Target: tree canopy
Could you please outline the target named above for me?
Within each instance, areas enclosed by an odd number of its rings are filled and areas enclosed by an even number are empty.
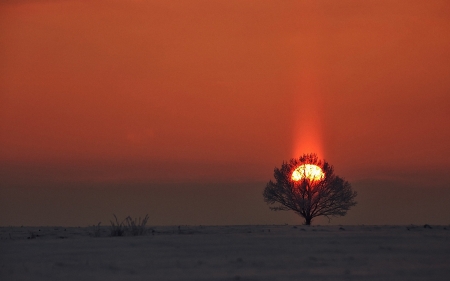
[[[283,162],[280,168],[274,168],[274,176],[275,180],[270,180],[265,187],[263,194],[265,202],[270,205],[272,210],[291,210],[304,218],[306,225],[310,225],[313,218],[320,216],[324,216],[330,219],[333,217],[344,216],[350,208],[356,205],[355,197],[357,196],[357,192],[352,190],[350,183],[342,178],[334,174],[334,167],[322,159],[321,161],[315,153],[304,154],[297,159],[292,159],[288,162]]]

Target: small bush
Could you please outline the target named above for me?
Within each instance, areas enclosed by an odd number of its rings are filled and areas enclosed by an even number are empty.
[[[134,236],[143,235],[146,233],[146,225],[149,218],[148,213],[142,220],[141,218],[137,219],[138,218],[132,219],[130,216],[126,217],[124,221],[120,222],[114,213],[114,221],[110,221],[111,223],[110,232],[110,236],[125,236],[126,232]],[[99,236],[95,236],[96,227],[100,233],[99,227],[100,229],[100,222],[97,227],[94,226],[94,236],[97,237]]]
[[[119,223],[117,216],[114,213],[115,223],[114,221],[110,221],[111,225],[110,230],[110,235],[113,236],[124,236],[126,229],[126,228],[123,221]]]
[[[141,220],[141,218],[137,219],[135,218],[134,220],[129,216],[125,219],[127,230],[134,236],[142,235],[146,233],[146,229],[145,226],[149,218],[147,213],[147,215],[144,217],[145,218]]]

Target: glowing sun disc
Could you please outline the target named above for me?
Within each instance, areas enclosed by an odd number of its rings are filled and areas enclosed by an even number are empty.
[[[291,179],[294,181],[298,181],[304,179],[302,178],[306,178],[312,181],[316,181],[321,180],[324,178],[324,174],[322,170],[319,166],[312,164],[303,164],[296,168],[292,174]]]

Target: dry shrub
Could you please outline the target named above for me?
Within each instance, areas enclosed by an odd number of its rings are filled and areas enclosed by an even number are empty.
[[[144,235],[146,232],[146,225],[149,218],[148,213],[142,220],[139,216],[139,218],[132,219],[130,216],[126,217],[124,221],[120,222],[119,221],[116,215],[114,214],[115,221],[110,221],[111,223],[110,232],[111,230],[111,236],[125,236],[126,232],[134,236]]]
[[[114,213],[113,215],[115,219],[115,223],[114,221],[110,221],[111,225],[110,230],[111,231],[110,235],[113,236],[124,236],[126,228],[123,221],[119,223],[117,216]]]
[[[128,231],[134,236],[143,235],[146,233],[146,228],[145,226],[149,218],[147,213],[147,215],[141,220],[141,218],[137,219],[135,217],[134,221],[129,215],[125,220]]]

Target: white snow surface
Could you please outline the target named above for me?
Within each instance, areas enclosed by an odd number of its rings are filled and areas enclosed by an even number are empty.
[[[249,226],[151,226],[147,233],[141,236],[109,237],[109,226],[101,227],[101,237],[93,237],[94,227],[77,228],[53,227],[0,227],[0,280],[190,280],[450,280],[450,226],[339,226],[330,226],[255,225]]]

